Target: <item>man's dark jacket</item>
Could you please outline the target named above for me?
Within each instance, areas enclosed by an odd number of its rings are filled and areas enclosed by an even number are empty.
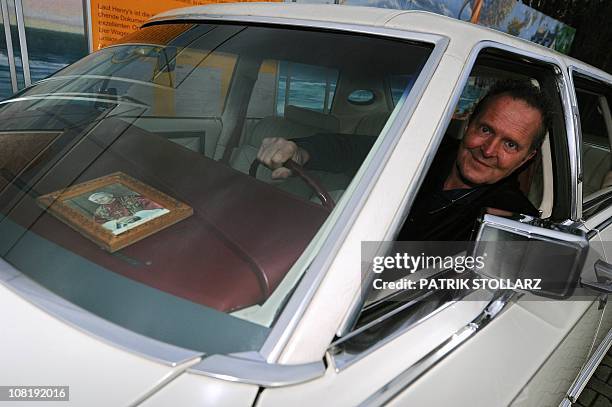
[[[470,189],[443,190],[443,185],[455,162],[459,142],[447,140],[443,143],[433,161],[429,171],[412,206],[411,210],[396,240],[407,241],[461,241],[470,239],[476,221],[483,209],[488,207],[535,216],[539,213],[536,209],[520,190],[516,172],[494,184],[478,186]],[[318,134],[314,136],[292,140],[309,153],[310,158],[306,165],[307,169],[345,173],[352,177],[362,163],[375,141],[376,137],[360,135],[332,134]]]

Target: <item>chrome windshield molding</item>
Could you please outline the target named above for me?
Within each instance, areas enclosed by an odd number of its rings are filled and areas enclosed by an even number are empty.
[[[387,404],[401,392],[414,382],[431,368],[442,360],[458,347],[487,325],[504,310],[516,293],[508,291],[499,291],[495,293],[496,298],[491,301],[482,313],[478,316],[470,323],[458,331],[420,360],[405,370],[392,380],[386,384],[365,400],[358,406],[381,406]]]
[[[202,358],[203,353],[182,348],[158,341],[136,333],[107,321],[67,301],[38,284],[0,258],[0,284],[35,306],[54,317],[81,331],[93,336],[110,345],[141,356],[152,361],[173,367]]]
[[[575,403],[593,373],[612,345],[612,328],[607,334],[591,357],[583,367],[579,374],[567,393],[567,398],[571,403]]]
[[[302,278],[271,331],[260,351],[268,363],[272,363],[277,361],[289,338],[305,311],[355,220],[359,211],[364,205],[385,163],[395,147],[408,123],[448,44],[448,39],[444,37],[404,31],[362,26],[349,26],[337,24],[322,23],[315,28],[325,28],[352,27],[353,32],[360,32],[408,40],[434,42],[434,48],[419,75],[409,95],[392,114],[379,136],[380,144],[373,147],[369,163],[360,169],[355,177],[357,181],[354,191],[339,214],[338,219],[327,235],[321,248],[305,271]]]
[[[438,34],[431,34],[391,28],[386,28],[380,25],[372,25],[341,23],[322,20],[316,20],[296,19],[285,17],[270,17],[246,15],[224,15],[202,14],[189,14],[171,17],[165,16],[149,19],[142,27],[163,23],[190,21],[196,21],[199,23],[224,21],[224,23],[249,24],[261,24],[278,26],[280,27],[287,26],[293,29],[298,28],[328,29],[340,31],[349,34],[371,34],[371,35],[422,42],[426,42],[436,46],[442,40],[446,46],[448,39]],[[389,15],[389,18],[402,13],[402,11],[398,11],[398,13]]]
[[[565,397],[561,403],[560,403],[559,407],[571,407],[572,405],[572,403],[566,398]]]
[[[190,367],[187,372],[233,382],[257,385],[263,387],[280,387],[300,384],[321,377],[325,374],[326,367],[322,360],[313,363],[293,365],[269,364],[264,360],[244,359],[235,355],[213,355]]]

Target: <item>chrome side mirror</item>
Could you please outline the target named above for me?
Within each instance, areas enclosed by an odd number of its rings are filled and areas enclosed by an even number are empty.
[[[561,299],[569,297],[580,284],[580,275],[588,253],[589,243],[585,233],[578,229],[550,223],[526,216],[516,216],[508,218],[486,214],[482,217],[472,252],[474,257],[481,256],[485,259],[483,268],[473,270],[484,277],[517,282],[539,280],[538,289],[525,288],[521,291],[527,291],[540,296]]]

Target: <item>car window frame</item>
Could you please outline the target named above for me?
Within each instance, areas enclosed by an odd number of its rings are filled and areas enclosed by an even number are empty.
[[[583,221],[592,218],[606,209],[606,206],[601,204],[607,202],[612,203],[612,189],[599,196],[592,198],[588,201],[583,202],[582,187],[584,177],[582,160],[583,156],[583,139],[581,121],[578,105],[576,89],[577,89],[574,79],[575,75],[579,77],[583,80],[591,82],[594,85],[607,86],[612,93],[612,80],[600,75],[596,72],[591,71],[570,63],[567,70],[570,83],[572,101],[572,108],[574,119],[574,125],[576,129],[577,141],[577,148],[579,168],[578,178],[580,209],[579,219]],[[584,211],[589,209],[594,205],[601,205],[598,209],[585,218]],[[612,136],[612,129],[607,128],[609,140]],[[612,113],[612,106],[608,105],[609,112]],[[601,92],[600,95],[605,95],[606,92]],[[612,149],[612,138],[610,141]]]
[[[356,35],[367,33],[373,35],[394,40],[414,41],[428,44],[433,46],[431,53],[416,80],[408,97],[402,97],[402,106],[393,112],[381,134],[388,133],[389,137],[379,137],[383,143],[377,148],[373,147],[371,158],[364,163],[353,180],[355,187],[353,194],[340,211],[335,211],[332,215],[333,226],[327,233],[317,251],[309,260],[308,271],[296,287],[272,329],[260,351],[261,356],[268,362],[277,361],[293,330],[313,299],[316,291],[341,246],[337,243],[343,241],[348,233],[356,215],[366,202],[385,160],[399,140],[432,76],[441,60],[449,41],[447,37],[441,35],[389,28],[354,25],[316,21],[294,21],[295,24],[302,25],[306,28],[323,29],[337,29],[343,32]]]
[[[559,139],[552,152],[554,168],[559,166],[558,160],[565,156],[569,162],[569,168],[560,168],[564,173],[562,177],[567,182],[575,179],[571,174],[577,174],[576,146],[573,120],[569,77],[562,61],[550,55],[542,55],[490,40],[486,40],[478,43],[472,48],[449,100],[448,106],[433,136],[427,163],[415,182],[417,192],[430,168],[431,160],[437,151],[448,128],[461,95],[476,64],[478,57],[486,50],[492,49],[511,54],[517,58],[528,58],[531,62],[547,66],[554,75],[563,115],[564,136],[552,134],[551,138]],[[351,337],[352,328],[357,320],[367,297],[363,295],[353,303],[351,309],[343,321],[337,332],[337,339],[331,344],[328,353],[334,362],[337,372],[341,371],[375,351],[390,341],[404,334],[425,320],[447,309],[453,302],[443,304],[432,312],[414,323],[391,332],[387,337],[377,342],[372,346],[353,356],[341,358],[334,355],[338,346],[345,339]],[[563,189],[557,187],[561,182],[556,180],[553,192],[554,196],[553,213],[558,201],[569,200],[565,216],[557,217],[556,221],[560,223],[575,220],[579,209],[575,204],[578,195],[577,183],[573,182],[568,187],[569,196],[564,196]],[[401,222],[395,222],[395,236],[408,216],[412,201],[406,203],[401,212]],[[435,359],[439,360],[453,349],[449,349],[445,352],[436,352]],[[390,315],[395,313],[396,307],[386,314]],[[449,340],[453,337],[454,333],[449,331]],[[385,314],[377,320],[384,321]],[[486,312],[485,304],[482,312]]]

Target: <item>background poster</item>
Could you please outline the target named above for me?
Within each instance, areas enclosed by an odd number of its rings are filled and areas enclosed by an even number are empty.
[[[111,0],[89,0],[91,25],[90,40],[91,50],[95,51],[108,45],[139,28],[148,19],[157,14],[171,9],[215,3],[237,2],[233,0]],[[239,0],[244,3],[258,0]]]
[[[504,32],[545,46],[567,54],[575,35],[575,29],[516,0],[483,0],[482,7],[478,24]],[[296,0],[303,3],[324,2],[332,3],[336,1],[340,4],[411,10],[427,11],[463,20],[468,22],[472,14],[472,10],[475,0],[470,1],[460,0]]]

